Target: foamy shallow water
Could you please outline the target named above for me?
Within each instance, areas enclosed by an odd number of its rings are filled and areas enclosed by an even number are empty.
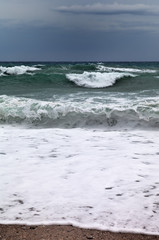
[[[51,224],[72,224],[78,226],[117,231],[129,231],[159,234],[159,228],[159,150],[158,146],[159,138],[159,132],[151,131],[111,131],[84,129],[25,129],[5,126],[0,128],[0,191],[1,195],[0,200],[0,223]]]

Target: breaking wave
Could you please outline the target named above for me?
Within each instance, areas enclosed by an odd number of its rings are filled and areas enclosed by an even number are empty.
[[[26,124],[32,127],[61,127],[65,128],[84,127],[113,127],[117,128],[138,127],[159,127],[159,105],[154,98],[147,101],[142,101],[137,100],[134,102],[131,101],[126,104],[121,102],[104,104],[99,101],[93,100],[79,102],[77,101],[57,101],[51,102],[24,98],[1,96],[0,99],[0,122],[8,124]]]
[[[0,76],[12,75],[16,75],[29,74],[35,71],[40,70],[42,70],[37,66],[30,66],[20,65],[22,66],[6,67],[0,66]]]
[[[72,74],[66,74],[66,78],[75,83],[76,85],[89,88],[103,88],[111,86],[115,84],[116,80],[118,80],[125,77],[136,77],[136,75],[129,73],[110,72],[106,73],[94,72],[85,72],[81,74],[76,74],[70,73]]]
[[[131,73],[129,72],[134,73],[154,73],[158,72],[156,70],[148,69],[144,69],[130,68],[114,67],[107,67],[102,65],[98,65],[97,68],[97,70],[106,72],[127,72]]]

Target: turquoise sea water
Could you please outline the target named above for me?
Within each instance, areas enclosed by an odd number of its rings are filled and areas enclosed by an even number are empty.
[[[159,127],[159,63],[128,63],[1,63],[0,70],[0,122],[8,124],[26,124],[32,127],[61,127],[65,128],[80,127],[102,127],[106,128],[115,127]]]

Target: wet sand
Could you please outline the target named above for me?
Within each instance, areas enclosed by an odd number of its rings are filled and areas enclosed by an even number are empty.
[[[0,225],[0,240],[86,240],[90,239],[99,240],[159,240],[159,236],[149,235],[140,234],[124,233],[115,233],[104,231],[95,230],[87,229],[83,229],[71,226],[64,226],[52,225],[48,226],[44,225],[40,226],[35,226],[15,225]]]

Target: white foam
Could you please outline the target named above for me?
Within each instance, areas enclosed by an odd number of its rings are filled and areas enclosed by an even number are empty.
[[[46,65],[44,64],[35,64],[37,65],[33,65],[33,67],[39,67],[37,68],[41,67],[44,67]]]
[[[158,116],[159,106],[158,102],[159,98],[155,97],[148,98],[148,97],[137,98],[130,95],[129,97],[125,98],[119,94],[117,100],[116,95],[112,94],[100,97],[100,96],[89,97],[83,95],[73,94],[66,97],[55,98],[53,101],[43,101],[32,99],[9,96],[4,95],[0,97],[0,121],[4,123],[23,123],[33,127],[37,126],[58,127],[64,127],[68,128],[77,127],[98,127],[122,129],[127,127],[127,129],[138,128],[155,128],[159,126]]]
[[[124,72],[139,73],[154,73],[158,72],[156,70],[148,69],[143,69],[131,68],[111,67],[107,67],[102,65],[98,65],[97,68],[99,71],[104,71],[109,72],[113,71],[117,72],[115,71],[120,72]]]
[[[9,75],[21,75],[27,73],[29,73],[35,71],[40,70],[40,68],[34,67],[21,65],[21,66],[8,67],[4,67],[0,66],[0,68],[1,74],[6,75],[4,74]]]
[[[159,180],[158,176],[159,168],[158,159],[159,153],[158,148],[159,136],[159,132],[141,131],[123,132],[121,131],[111,132],[76,129],[67,130],[65,129],[14,129],[5,127],[0,129],[0,190],[1,194],[0,201],[0,223],[54,224],[58,223],[63,224],[71,223],[77,226],[117,231],[128,231],[150,233],[159,233],[158,218],[158,194]]]
[[[66,74],[66,76],[69,80],[73,82],[79,86],[81,86],[91,88],[102,88],[112,86],[116,81],[117,80],[121,78],[130,76],[131,77],[135,77],[135,75],[128,73],[122,73],[114,72],[109,73],[91,72],[85,72],[81,74]]]

